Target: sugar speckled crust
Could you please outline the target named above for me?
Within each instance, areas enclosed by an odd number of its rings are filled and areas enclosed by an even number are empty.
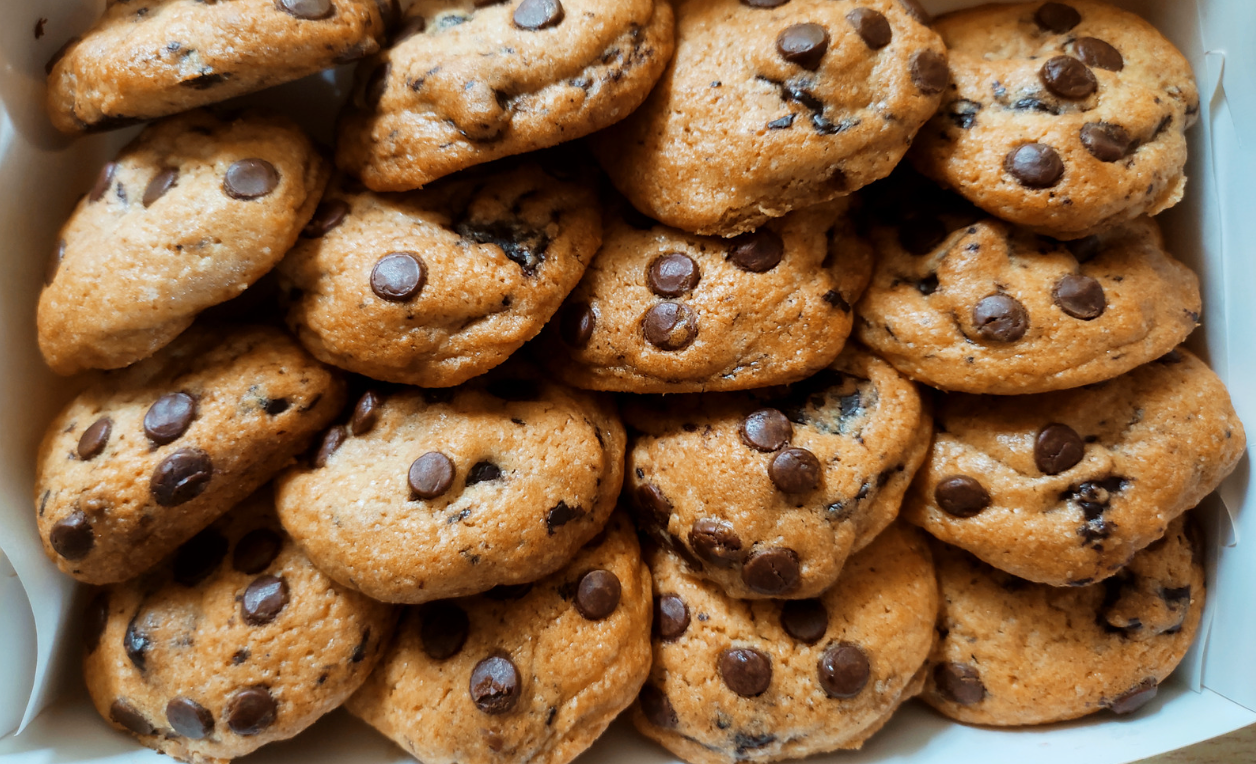
[[[942,604],[937,627],[942,635],[930,658],[930,672],[922,698],[947,716],[966,723],[1001,726],[1042,724],[1076,718],[1107,708],[1126,714],[1148,699],[1184,657],[1197,632],[1205,600],[1204,573],[1187,515],[1173,521],[1164,537],[1136,555],[1125,569],[1103,583],[1076,588],[1059,588],[1031,583],[999,571],[953,547],[934,545]],[[965,666],[969,686],[955,688],[953,666]]]
[[[595,191],[589,183],[555,179],[534,162],[464,173],[406,196],[376,194],[343,182],[333,186],[320,209],[345,209],[341,222],[318,238],[302,238],[280,266],[280,275],[295,296],[287,318],[290,326],[315,357],[376,379],[429,387],[450,387],[492,369],[540,331],[581,277],[601,242],[601,219]],[[412,299],[390,302],[371,290],[372,271],[381,258],[394,251],[414,252],[425,265],[425,283]]]
[[[676,56],[645,104],[629,118],[593,141],[595,150],[614,183],[639,209],[670,225],[689,231],[726,236],[752,230],[788,211],[845,195],[887,174],[903,156],[917,130],[936,112],[944,80],[946,51],[938,35],[915,19],[899,0],[799,0],[756,7],[738,0],[681,0],[677,4]],[[784,59],[776,47],[779,33],[798,23],[818,24],[828,36],[827,46],[814,71]],[[875,50],[863,40],[848,16],[860,11],[880,13],[888,23],[890,40]],[[922,53],[936,65],[941,80],[926,93],[912,79]]]
[[[351,423],[340,446],[325,457],[325,467],[293,468],[278,480],[277,502],[281,521],[319,568],[336,580],[383,601],[418,603],[481,592],[496,586],[530,582],[561,568],[578,548],[601,529],[613,509],[622,483],[625,435],[612,401],[538,378],[523,367],[513,365],[451,390],[381,392],[370,429],[362,431]],[[444,491],[422,499],[409,480],[412,465],[426,454],[443,453],[451,465]]]
[[[711,583],[693,576],[676,556],[661,550],[647,556],[654,579],[655,597],[679,597],[690,619],[683,633],[669,640],[654,638],[654,665],[640,700],[632,706],[631,719],[639,730],[691,764],[726,764],[739,761],[775,761],[842,749],[857,749],[884,724],[901,703],[919,693],[924,681],[922,667],[934,642],[934,616],[939,601],[931,556],[924,537],[908,527],[894,524],[850,560],[841,579],[818,599],[823,612],[820,633],[810,645],[791,635],[782,625],[782,603],[731,599]],[[733,692],[720,668],[726,649],[758,650],[770,660],[770,683],[760,695],[749,697]],[[819,677],[819,663],[827,651],[846,645],[858,648],[868,664],[866,684],[845,685],[856,692],[848,697],[832,697]]]
[[[794,386],[737,394],[641,399],[624,404],[625,421],[636,433],[628,456],[626,490],[634,499],[641,527],[658,542],[681,552],[696,576],[717,583],[729,596],[748,599],[816,597],[835,583],[850,555],[868,545],[897,515],[903,497],[928,448],[933,423],[915,385],[865,349],[848,347],[829,368]],[[817,458],[822,470],[816,489],[788,494],[771,479],[772,465],[786,449],[805,448]],[[750,414],[766,409],[782,413],[790,422],[793,434],[770,452],[751,446],[743,433]],[[749,563],[755,555],[778,549],[790,549],[799,561],[794,578],[756,577]],[[738,547],[709,553],[697,528],[713,520],[727,523]]]
[[[621,513],[611,517],[605,532],[579,551],[566,567],[532,585],[528,591],[514,600],[481,596],[434,604],[459,608],[466,615],[465,641],[454,655],[436,660],[425,649],[424,628],[437,628],[438,609],[411,608],[391,649],[364,687],[349,700],[346,707],[426,764],[485,764],[504,761],[525,761],[537,764],[565,764],[589,747],[623,709],[632,702],[650,670],[651,581],[630,523]],[[520,677],[515,703],[507,712],[489,715],[474,703],[468,690],[476,663],[492,656],[506,657],[516,668]],[[581,581],[588,572],[598,570],[612,573],[621,590],[612,613],[595,621],[586,618],[579,609]]]
[[[332,0],[325,18],[301,18],[283,8],[320,5],[296,0],[233,0],[224,3],[201,0],[116,0],[107,4],[101,17],[82,37],[70,40],[49,65],[47,107],[54,126],[66,133],[114,129],[134,122],[170,115],[287,82],[376,52],[384,36],[386,24],[395,19],[395,0]]]
[[[1145,214],[1153,215],[1179,202],[1185,187],[1186,129],[1198,119],[1199,99],[1189,61],[1153,27],[1138,16],[1095,0],[1070,0],[1065,4],[1077,12],[1081,22],[1057,33],[1034,20],[1044,2],[982,6],[941,17],[934,26],[950,49],[951,83],[938,114],[921,130],[910,157],[919,170],[956,190],[997,217],[1039,232],[1067,239],[1082,237]],[[1045,187],[1023,185],[1005,167],[1005,157],[1019,146],[1036,143],[1050,146],[1062,162],[1062,176]],[[1040,70],[1057,55],[1085,62],[1098,87],[1085,97],[1063,97],[1049,89]],[[1084,144],[1081,132],[1088,123],[1123,129],[1120,144],[1103,161]],[[1116,49],[1118,55],[1099,65],[1077,45],[1094,38]],[[1066,93],[1079,84],[1070,80]]]
[[[277,265],[313,212],[329,175],[329,165],[317,152],[311,140],[288,118],[255,114],[226,118],[201,110],[155,122],[102,170],[91,193],[82,198],[61,230],[39,301],[37,321],[40,348],[51,369],[63,375],[93,368],[117,369],[147,357],[184,331],[202,310],[235,297]],[[257,158],[270,164],[278,179],[267,193],[255,198],[235,198],[228,191],[229,170],[238,162]],[[172,186],[160,195],[150,188],[170,170],[178,171]]]
[[[265,488],[198,535],[162,566],[138,578],[100,590],[86,613],[84,676],[96,710],[116,728],[132,733],[141,744],[191,764],[218,764],[246,754],[267,743],[290,738],[345,701],[364,682],[385,651],[396,621],[394,608],[340,586],[321,574],[283,533],[275,517],[269,488]],[[273,578],[281,579],[283,595],[255,608],[248,592]],[[263,711],[269,697],[273,714],[267,724],[241,704],[241,695],[259,699]]]
[[[1180,348],[1165,357],[1112,380],[1082,388],[1030,396],[1001,397],[954,394],[938,397],[934,444],[903,505],[902,516],[945,542],[964,548],[991,565],[1028,580],[1056,586],[1080,586],[1110,577],[1144,548],[1164,535],[1171,522],[1213,490],[1233,469],[1245,451],[1245,433],[1223,384],[1200,359]],[[978,482],[988,498],[981,509],[978,490],[941,487],[957,476]],[[942,508],[947,501],[959,514]]]
[[[522,28],[513,20],[523,2],[486,3],[469,0],[419,0],[408,10],[404,30],[392,47],[361,65],[354,97],[341,118],[336,163],[377,191],[411,190],[466,167],[576,139],[621,120],[642,103],[672,55],[674,18],[668,0],[621,0],[613,4],[588,0],[558,0],[558,20],[539,29]]]
[[[277,328],[196,326],[150,358],[127,369],[106,374],[67,405],[50,424],[38,453],[34,495],[38,524],[47,554],[63,571],[82,581],[101,584],[126,580],[151,567],[285,467],[339,411],[345,397],[340,375],[309,357],[288,334]],[[195,400],[194,413],[175,439],[159,444],[147,434],[144,423],[150,408],[165,396],[181,393]],[[92,427],[105,428],[107,435],[97,451],[82,448]],[[183,469],[162,470],[180,463]]]
[[[552,372],[572,385],[594,389],[642,393],[662,393],[741,390],[797,381],[830,364],[841,350],[853,324],[853,309],[873,270],[870,246],[855,233],[844,200],[814,205],[767,224],[752,236],[769,236],[781,242],[781,260],[767,271],[755,272],[737,265],[733,253],[743,239],[725,240],[688,234],[644,218],[624,205],[606,213],[602,248],[548,330],[542,333],[542,355]],[[648,313],[667,301],[682,304],[694,313],[689,343],[673,350],[650,342],[643,328]],[[697,274],[697,284],[672,298],[653,289],[649,271],[658,258],[675,253],[690,259]],[[582,344],[562,335],[581,311],[592,315],[592,330]]]

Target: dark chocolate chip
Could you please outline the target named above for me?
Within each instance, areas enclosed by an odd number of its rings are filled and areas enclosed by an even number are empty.
[[[408,483],[415,496],[421,499],[432,499],[440,496],[451,488],[455,472],[454,464],[445,454],[433,451],[421,456],[413,462],[408,471]]]
[[[931,50],[921,50],[912,55],[910,66],[910,72],[913,84],[924,94],[931,95],[942,93],[950,79],[950,75],[946,59],[943,55]]]
[[[118,167],[118,163],[114,161],[110,161],[102,167],[92,188],[89,195],[89,201],[96,202],[103,198],[111,187]]]
[[[1057,2],[1046,2],[1034,13],[1034,19],[1038,26],[1044,30],[1060,34],[1067,32],[1081,22],[1081,14],[1071,6]]]
[[[892,29],[886,17],[880,12],[867,8],[860,7],[853,10],[846,15],[846,19],[869,48],[876,50],[884,47],[892,41]]]
[[[273,621],[286,606],[289,600],[289,586],[284,578],[272,575],[263,575],[255,579],[247,586],[242,599],[242,613],[245,623],[254,626],[264,625]]]
[[[363,632],[360,641],[354,648],[350,658],[351,663],[355,664],[360,663],[365,659],[369,645],[371,630],[368,626]]]
[[[259,158],[246,158],[235,162],[229,167],[224,177],[222,188],[227,195],[237,200],[253,200],[270,194],[277,186],[280,180],[279,173],[270,162]]]
[[[1083,320],[1092,320],[1102,315],[1106,307],[1106,299],[1102,285],[1092,277],[1074,274],[1067,274],[1058,281],[1053,290],[1053,301],[1069,316]]]
[[[150,207],[176,185],[179,172],[176,168],[166,168],[159,171],[150,181],[146,187],[142,199],[142,203],[145,208]]]
[[[1098,82],[1094,75],[1086,65],[1077,59],[1069,56],[1056,56],[1049,59],[1040,69],[1040,77],[1047,89],[1056,95],[1063,98],[1075,100],[1086,98],[1097,90]]]
[[[181,696],[177,696],[169,701],[166,708],[166,718],[172,729],[179,735],[192,739],[201,739],[207,736],[212,730],[214,726],[214,718],[210,711],[191,699]]]
[[[278,711],[277,704],[266,687],[254,686],[236,692],[227,705],[225,712],[228,727],[236,734],[242,736],[255,735],[265,730],[275,721]]]
[[[871,668],[867,656],[859,646],[849,642],[842,642],[828,648],[822,655],[818,662],[818,673],[820,685],[831,698],[846,699],[856,697],[865,688],[871,676]]]
[[[990,505],[991,497],[979,481],[967,475],[954,475],[943,480],[934,488],[934,497],[941,509],[953,516],[963,518],[975,516]]]
[[[93,529],[87,517],[82,511],[77,510],[56,523],[52,528],[49,535],[49,542],[55,552],[67,560],[74,561],[82,559],[88,555],[94,546],[95,538]]]
[[[686,603],[679,596],[672,594],[665,594],[656,599],[654,605],[654,629],[660,638],[666,641],[671,641],[677,639],[684,634],[690,622],[690,616]]]
[[[258,574],[267,569],[281,551],[283,544],[283,537],[277,532],[268,528],[258,528],[247,533],[237,542],[233,553],[232,564],[236,571],[251,575]]]
[[[794,591],[800,583],[801,569],[797,553],[792,549],[776,547],[752,552],[743,565],[741,575],[743,583],[751,590],[759,594],[771,596],[779,596]]]
[[[690,257],[682,253],[669,253],[654,259],[648,268],[647,281],[650,288],[656,295],[667,297],[678,297],[690,291],[696,287],[700,279],[699,268]]]
[[[655,522],[665,527],[674,507],[672,503],[656,485],[649,483],[642,483],[634,490],[635,503],[643,511],[649,513]]]
[[[973,308],[972,320],[978,334],[984,339],[1000,342],[1013,342],[1023,337],[1029,326],[1028,314],[1022,303],[1009,295],[998,293],[983,298]]]
[[[496,464],[486,461],[482,461],[476,463],[469,469],[465,483],[468,487],[481,482],[493,481],[499,479],[502,473],[500,468]]]
[[[137,735],[146,736],[155,734],[156,730],[132,704],[125,699],[117,698],[110,707],[110,720]]]
[[[283,413],[289,409],[291,404],[286,398],[267,399],[262,407],[269,416],[277,416]]]
[[[558,528],[580,517],[584,514],[583,510],[577,506],[573,508],[563,501],[561,501],[547,512],[546,519],[547,531],[548,535],[553,535]]]
[[[350,210],[350,206],[347,202],[337,199],[322,201],[317,207],[313,216],[303,229],[300,235],[305,238],[321,238],[341,224]]]
[[[1075,43],[1075,50],[1079,59],[1090,67],[1113,71],[1121,71],[1124,66],[1123,56],[1115,47],[1100,39],[1092,37],[1079,37]]]
[[[178,506],[194,499],[203,493],[211,481],[214,473],[212,462],[208,454],[198,448],[181,448],[163,459],[153,471],[150,481],[150,491],[159,505],[165,507]]]
[[[741,558],[742,542],[729,521],[712,518],[703,518],[694,522],[688,535],[688,542],[697,557],[708,563],[721,567],[731,567]]]
[[[610,571],[599,569],[584,574],[579,581],[575,596],[575,608],[586,620],[601,620],[609,616],[616,610],[621,598],[621,585],[617,576]]]
[[[96,650],[107,627],[109,615],[109,599],[107,590],[101,590],[93,598],[86,609],[83,622],[82,636],[85,652],[88,656]]]
[[[350,430],[354,436],[361,436],[371,431],[377,423],[381,402],[379,395],[373,391],[367,391],[361,397],[355,407],[350,420]]]
[[[718,669],[725,684],[734,692],[743,697],[756,697],[766,691],[770,685],[772,674],[771,657],[756,649],[750,648],[733,648],[724,650],[719,656]]]
[[[777,451],[787,445],[792,437],[792,425],[788,418],[778,409],[764,408],[751,413],[742,423],[740,433],[744,442],[754,449],[765,452]]]
[[[299,19],[308,20],[317,20],[326,18],[331,15],[333,8],[332,0],[279,0],[279,5],[281,9]]]
[[[823,26],[813,23],[802,23],[788,26],[778,34],[776,41],[776,49],[783,59],[811,71],[818,69],[829,44],[829,34]]]
[[[970,665],[952,662],[938,664],[934,669],[933,676],[938,691],[944,699],[965,706],[976,704],[984,699],[986,692],[984,685],[981,681],[977,670]]]
[[[423,651],[434,660],[443,661],[457,654],[464,645],[469,633],[469,618],[462,608],[451,602],[432,602],[422,606],[419,611],[420,623],[420,638]]]
[[[513,12],[512,19],[515,26],[525,30],[539,30],[552,27],[560,23],[564,17],[564,10],[560,0],[522,0]]]
[[[79,440],[77,447],[77,454],[82,461],[89,461],[99,455],[107,444],[111,433],[112,425],[111,419],[106,416],[98,419],[84,431]]]
[[[317,468],[325,467],[328,460],[339,448],[347,438],[344,428],[339,426],[333,426],[324,435],[313,460],[313,466]]]
[[[1083,125],[1080,131],[1080,139],[1085,148],[1097,159],[1103,162],[1115,162],[1125,157],[1129,152],[1134,142],[1132,137],[1126,129],[1119,125],[1105,122],[1090,122]]]
[[[471,699],[482,712],[492,715],[499,715],[511,711],[517,703],[521,692],[521,677],[513,661],[505,655],[495,655],[484,659],[477,663],[470,675],[469,690]]]
[[[814,644],[820,641],[827,632],[828,622],[828,612],[820,599],[804,599],[802,600],[790,600],[783,603],[780,616],[780,623],[785,632],[795,639],[806,644]]]
[[[197,401],[186,393],[180,392],[163,395],[148,408],[143,420],[143,428],[148,438],[157,445],[166,445],[180,438],[186,431],[197,414]]]
[[[665,694],[653,685],[647,684],[642,687],[638,698],[642,712],[646,719],[655,726],[669,729],[675,727],[680,723],[674,708]]]
[[[821,299],[831,306],[845,312],[849,313],[851,309],[849,302],[838,292],[833,290],[828,290],[822,295]]]
[[[646,340],[659,349],[666,351],[673,351],[683,349],[692,343],[698,334],[698,324],[697,317],[693,310],[683,303],[668,301],[656,304],[646,311],[642,319],[642,328]]]
[[[588,302],[577,301],[565,304],[559,317],[559,331],[561,339],[568,345],[574,348],[583,348],[589,344],[596,324],[596,315]]]
[[[1034,449],[1035,464],[1042,473],[1049,475],[1056,475],[1068,470],[1081,461],[1084,455],[1085,447],[1082,439],[1075,430],[1065,424],[1053,423],[1043,428],[1036,437]]]
[[[408,252],[393,252],[382,257],[373,267],[370,278],[370,284],[373,292],[382,299],[393,302],[408,302],[418,295],[426,282],[426,268],[424,262],[416,253]]]
[[[123,643],[124,651],[133,665],[141,672],[146,671],[146,656],[148,649],[152,646],[152,642],[148,635],[141,629],[138,623],[139,613],[137,613],[128,624],[123,636]]]
[[[60,239],[54,247],[48,259],[45,269],[44,285],[51,285],[55,279],[65,255],[66,249],[66,243],[64,239]]]
[[[175,556],[173,564],[173,577],[176,582],[186,587],[196,586],[217,570],[227,552],[229,541],[214,529],[206,528],[180,547]]]
[[[1064,164],[1056,150],[1050,146],[1038,143],[1029,143],[1018,146],[1005,156],[1004,169],[1023,186],[1036,189],[1048,188],[1057,184],[1064,174]]]
[[[1117,714],[1122,715],[1135,712],[1155,697],[1158,691],[1158,682],[1153,677],[1145,680],[1108,703],[1108,708]]]
[[[780,236],[770,229],[765,228],[737,236],[731,240],[728,258],[738,267],[751,273],[762,273],[771,270],[782,260],[784,252],[784,243]]]
[[[768,469],[770,479],[782,492],[795,494],[808,492],[818,488],[822,474],[821,464],[811,451],[801,448],[790,448],[782,451],[773,458]]]

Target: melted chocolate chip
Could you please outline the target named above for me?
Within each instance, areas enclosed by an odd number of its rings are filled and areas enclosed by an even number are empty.
[[[694,522],[688,535],[688,542],[693,551],[701,560],[719,567],[731,567],[741,558],[742,541],[728,521],[711,518],[703,518]]]
[[[366,391],[355,406],[349,425],[353,436],[361,436],[371,431],[377,423],[381,404],[380,396],[373,391]]]
[[[299,19],[306,20],[317,20],[326,18],[331,15],[333,8],[332,0],[279,0],[279,6],[282,10]]]
[[[90,461],[100,454],[108,443],[113,423],[109,417],[100,417],[84,431],[79,440],[77,447],[77,454],[82,461]]]
[[[276,531],[266,528],[258,528],[247,533],[237,542],[232,559],[233,568],[239,572],[251,575],[260,573],[270,566],[282,549],[283,537]]]
[[[469,634],[469,618],[462,608],[451,602],[434,602],[423,605],[419,610],[420,624],[420,637],[423,651],[434,660],[442,661],[454,656],[462,649]]]
[[[1075,100],[1086,98],[1097,90],[1098,82],[1094,75],[1086,65],[1077,59],[1069,56],[1055,56],[1048,60],[1040,69],[1040,78],[1049,91],[1063,98]]]
[[[1075,43],[1075,50],[1079,59],[1090,67],[1113,71],[1121,71],[1124,66],[1123,56],[1115,47],[1100,39],[1092,37],[1079,37]]]
[[[1043,30],[1060,34],[1066,33],[1080,23],[1081,17],[1078,11],[1071,6],[1057,2],[1046,2],[1034,13],[1034,20]]]
[[[967,475],[954,475],[943,480],[934,488],[934,497],[941,509],[953,516],[963,518],[975,516],[990,505],[991,497],[979,481]]]
[[[1134,143],[1133,139],[1126,129],[1118,125],[1105,122],[1091,122],[1084,124],[1080,131],[1080,139],[1084,147],[1098,160],[1109,163],[1118,161],[1127,155]]]
[[[690,617],[687,605],[679,596],[672,594],[665,594],[656,599],[654,605],[654,630],[660,638],[666,641],[671,641],[677,639],[684,634],[690,622]]]
[[[647,274],[647,282],[652,292],[662,297],[678,297],[692,290],[699,283],[700,275],[697,265],[690,257],[682,253],[668,253],[657,258],[650,264]]]
[[[650,723],[658,727],[670,729],[676,727],[679,721],[674,708],[665,694],[653,685],[647,684],[642,687],[638,698],[643,714]]]
[[[1039,432],[1035,441],[1034,454],[1035,464],[1042,473],[1049,475],[1059,474],[1073,467],[1083,459],[1085,449],[1083,441],[1076,431],[1067,425],[1055,423],[1047,426]]]
[[[621,598],[621,585],[617,576],[612,572],[599,569],[584,574],[579,581],[575,597],[575,608],[586,620],[601,620],[609,616],[616,610]]]
[[[373,267],[370,277],[370,284],[373,292],[382,299],[392,302],[407,302],[416,297],[425,285],[426,277],[426,267],[421,258],[413,252],[393,252],[381,258]]]
[[[227,704],[225,714],[228,726],[236,735],[245,736],[255,735],[265,730],[275,721],[278,711],[277,704],[266,687],[256,686],[237,691]]]
[[[1067,315],[1083,320],[1092,320],[1102,315],[1106,307],[1106,297],[1101,284],[1095,279],[1084,275],[1068,274],[1061,278],[1056,284],[1053,290],[1053,300]]]
[[[322,201],[317,207],[313,216],[303,229],[300,235],[305,238],[321,238],[341,224],[351,209],[347,202],[337,199]]]
[[[553,535],[558,528],[582,516],[584,513],[582,509],[578,507],[571,507],[565,502],[561,501],[547,512],[546,519],[547,531],[548,535]]]
[[[801,569],[798,555],[794,550],[786,548],[770,548],[754,552],[745,560],[741,573],[742,582],[754,592],[770,596],[778,596],[794,591],[800,583]]]
[[[165,507],[178,506],[194,499],[201,495],[211,482],[214,472],[212,462],[208,454],[196,448],[182,448],[169,455],[159,463],[153,472],[150,481],[150,491],[159,505]]]
[[[559,333],[562,341],[572,348],[585,348],[589,343],[596,325],[596,316],[589,303],[582,301],[565,304],[559,317]]]
[[[1158,681],[1150,677],[1106,704],[1114,713],[1121,715],[1132,713],[1139,709],[1155,697],[1158,691]]]
[[[91,551],[94,546],[95,538],[93,529],[86,515],[81,511],[76,510],[56,523],[52,528],[49,535],[49,542],[55,552],[66,560],[75,561],[85,558]]]
[[[512,19],[515,26],[525,30],[539,30],[556,26],[564,19],[564,10],[560,0],[522,0],[513,12]]]
[[[822,472],[821,464],[811,451],[801,448],[789,448],[777,454],[771,462],[768,469],[769,477],[776,487],[785,493],[798,494],[815,490],[821,482]]]
[[[789,26],[780,32],[776,40],[776,48],[782,58],[805,69],[813,71],[819,68],[820,63],[829,45],[829,36],[826,28],[814,23],[803,23]]]
[[[142,736],[154,735],[156,730],[130,702],[119,697],[112,704],[110,708],[110,719],[134,734]]]
[[[847,642],[843,642],[828,648],[822,655],[818,663],[818,674],[820,685],[831,698],[848,699],[857,696],[867,684],[871,675],[870,663],[864,651],[857,645]]]
[[[780,236],[770,229],[765,228],[737,236],[731,240],[727,258],[743,270],[754,273],[763,273],[771,270],[782,260],[784,252],[784,243]]]
[[[325,433],[313,460],[313,466],[317,468],[325,467],[328,460],[339,448],[347,438],[344,428],[339,426],[334,426]]]
[[[500,468],[491,462],[485,461],[481,461],[476,463],[469,469],[465,483],[466,486],[471,486],[481,482],[486,482],[496,480],[500,478],[502,473]]]
[[[270,194],[277,186],[280,180],[279,173],[271,163],[259,158],[246,158],[235,162],[229,167],[224,177],[222,188],[225,194],[237,200],[253,200]]]
[[[101,590],[93,598],[89,604],[84,615],[82,635],[85,653],[89,655],[96,650],[107,627],[109,615],[109,599],[107,590]]]
[[[470,675],[469,690],[471,699],[482,712],[492,715],[499,715],[511,711],[517,703],[521,690],[521,677],[515,665],[510,658],[504,655],[495,655],[478,662]]]
[[[948,662],[937,665],[934,669],[933,676],[938,691],[944,699],[965,706],[976,704],[984,699],[986,691],[976,669],[966,664]]]
[[[229,544],[226,538],[212,528],[206,528],[180,547],[175,556],[173,564],[173,577],[176,582],[186,587],[196,586],[216,571],[226,554]]]
[[[143,420],[143,428],[148,438],[157,445],[166,445],[180,438],[186,431],[197,414],[197,401],[186,393],[179,392],[164,395],[151,405],[147,411]]]
[[[413,494],[420,499],[435,499],[448,491],[452,484],[455,472],[454,464],[445,454],[432,451],[421,456],[413,462],[408,472],[408,481]]]
[[[913,84],[924,94],[931,95],[942,93],[950,79],[950,75],[946,59],[943,55],[931,50],[923,50],[913,54],[910,64],[910,72]]]
[[[765,452],[777,451],[789,443],[792,437],[792,424],[784,414],[777,409],[765,408],[751,413],[742,423],[740,433],[744,442],[754,449]]]
[[[698,324],[697,317],[693,310],[683,303],[667,301],[659,303],[651,307],[642,318],[642,328],[646,340],[659,349],[666,351],[673,351],[683,349],[692,343],[698,334]]]
[[[1038,143],[1029,143],[1016,147],[1005,156],[1004,169],[1023,186],[1035,189],[1049,188],[1057,184],[1064,174],[1064,164],[1056,150],[1050,146]]]
[[[637,507],[650,515],[655,522],[665,527],[674,507],[672,503],[655,484],[643,483],[635,489],[634,496]]]
[[[1008,295],[999,293],[987,296],[978,302],[973,309],[972,319],[977,333],[984,339],[1000,342],[1013,342],[1023,337],[1029,326],[1028,314],[1022,303]]]
[[[803,600],[790,600],[783,603],[780,616],[780,623],[785,632],[795,639],[806,644],[814,644],[820,641],[827,632],[828,622],[828,612],[820,599],[805,599]]]
[[[96,202],[103,198],[105,194],[111,188],[118,166],[117,162],[112,161],[107,163],[102,167],[94,184],[89,194],[89,201]]]
[[[880,12],[867,8],[861,7],[851,11],[845,17],[863,41],[870,49],[877,50],[884,47],[892,41],[892,29],[886,17]]]
[[[272,575],[264,575],[258,577],[247,586],[241,602],[243,620],[249,625],[260,626],[272,622],[286,606],[289,600],[289,586],[284,578]]]
[[[179,172],[176,168],[166,168],[161,170],[147,185],[142,198],[142,203],[145,208],[150,207],[176,185]]]
[[[210,711],[191,699],[181,696],[177,696],[169,701],[166,708],[166,718],[172,729],[179,735],[192,739],[201,739],[207,736],[212,730],[214,726],[214,718]]]
[[[766,691],[770,685],[772,674],[771,657],[756,649],[748,648],[725,649],[720,655],[718,662],[718,670],[723,680],[730,690],[743,697],[756,697]]]

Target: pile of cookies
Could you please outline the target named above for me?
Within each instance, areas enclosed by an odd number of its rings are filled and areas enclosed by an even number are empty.
[[[295,735],[340,704],[426,763],[570,762],[625,710],[641,732],[693,764],[780,759],[860,746],[913,696],[962,723],[1024,726],[1143,706],[1196,637],[1205,595],[1201,552],[1189,511],[1236,466],[1246,440],[1222,382],[1182,344],[1201,318],[1198,278],[1169,253],[1153,216],[1182,198],[1187,131],[1200,105],[1185,58],[1141,18],[1094,0],[986,6],[933,19],[911,0],[416,0],[404,13],[393,0],[120,0],[49,63],[48,106],[54,125],[73,134],[152,120],[97,178],[60,230],[38,305],[39,347],[55,372],[93,375],[49,427],[38,458],[34,503],[46,552],[70,576],[97,587],[85,618],[85,682],[99,713],[145,745],[189,762],[222,762]],[[355,60],[357,76],[328,152],[285,116],[205,106]]]

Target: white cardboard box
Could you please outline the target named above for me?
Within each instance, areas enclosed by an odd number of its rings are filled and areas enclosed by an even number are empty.
[[[100,0],[0,0],[0,369],[0,763],[170,761],[113,732],[92,710],[77,674],[76,587],[42,555],[30,501],[36,447],[45,425],[69,396],[74,382],[55,378],[42,364],[35,342],[34,313],[42,272],[59,225],[100,167],[134,131],[70,142],[54,133],[42,111],[44,63],[64,40],[88,26],[99,12]],[[913,762],[1121,764],[1207,739],[1256,722],[1256,495],[1247,458],[1201,511],[1210,539],[1208,605],[1197,645],[1154,702],[1130,719],[1101,714],[1076,722],[1026,730],[971,728],[950,723],[915,702],[909,705],[860,752],[817,757],[814,764]],[[1228,385],[1241,419],[1256,431],[1256,160],[1256,0],[1116,0],[1149,19],[1191,59],[1202,98],[1201,123],[1192,130],[1187,200],[1160,218],[1173,253],[1201,273],[1204,297],[1203,327],[1189,340]],[[335,712],[293,741],[272,745],[248,758],[252,761],[375,762],[411,761],[402,751],[343,712]],[[265,103],[289,110],[327,139],[332,110],[314,108],[338,96],[346,71],[268,91]],[[618,722],[580,761],[604,763],[668,764],[673,757]],[[924,0],[936,13],[971,4],[973,0]],[[38,19],[46,18],[44,38],[34,39]]]

